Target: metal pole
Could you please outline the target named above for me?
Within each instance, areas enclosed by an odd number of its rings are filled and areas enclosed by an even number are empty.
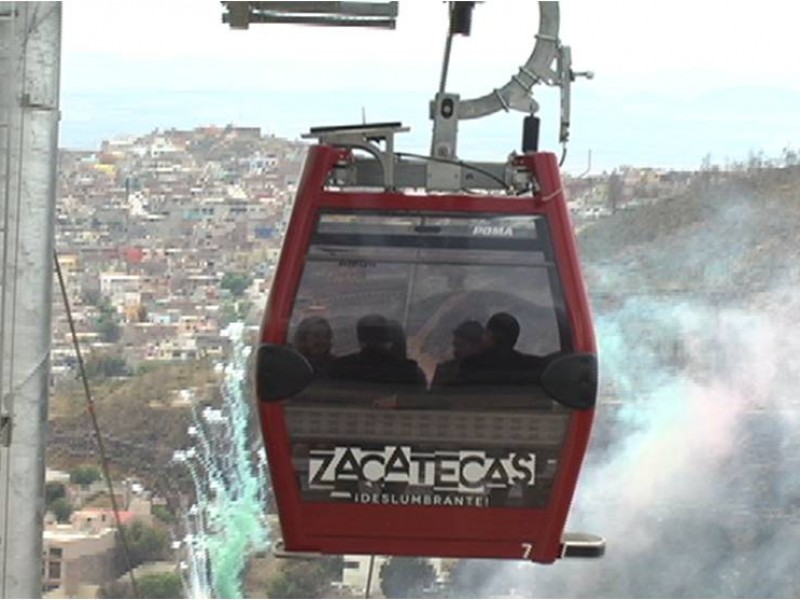
[[[375,555],[371,555],[368,570],[367,582],[364,594],[364,598],[366,599],[370,598],[371,589],[373,573],[375,557]]]
[[[8,598],[34,598],[42,594],[42,537],[44,502],[45,439],[49,375],[49,355],[51,338],[52,262],[54,227],[61,33],[61,4],[57,2],[0,2],[0,233],[2,237],[0,267],[0,416],[5,426],[0,440],[0,596]]]
[[[449,11],[448,26],[448,33],[446,39],[442,68],[440,79],[439,92],[444,93],[445,91],[450,59],[452,44],[453,34],[450,22],[452,16],[453,6],[452,8],[452,2],[448,4]]]

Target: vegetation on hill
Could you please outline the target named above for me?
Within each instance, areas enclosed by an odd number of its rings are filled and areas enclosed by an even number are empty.
[[[138,596],[134,594],[133,588],[127,576],[121,578],[100,587],[97,594],[97,598],[122,598],[165,599],[184,598],[183,582],[179,573],[171,572],[164,572],[160,573],[146,573],[136,579],[137,584]]]
[[[793,243],[800,218],[800,166],[782,169],[756,169],[728,173],[712,172],[700,178],[685,196],[666,199],[631,210],[621,210],[584,228],[579,237],[581,256],[586,265],[586,278],[591,293],[617,295],[667,292],[689,292],[701,295],[725,295],[734,298],[760,293],[771,287],[794,268],[800,258],[800,245]]]
[[[292,560],[284,562],[268,583],[266,589],[266,596],[270,598],[298,598],[331,597],[332,593],[331,582],[342,578],[343,560],[341,556],[329,556],[314,560]]]
[[[192,422],[191,405],[181,399],[180,390],[191,390],[198,405],[220,405],[219,379],[208,361],[156,364],[135,376],[116,378],[99,378],[92,381],[91,392],[102,437],[114,476],[136,475],[149,487],[165,496],[179,490],[191,494],[193,490],[188,472],[181,466],[169,467],[173,452],[190,444],[188,429]],[[69,471],[91,462],[99,467],[99,459],[82,383],[76,380],[59,383],[51,400],[47,465]]]

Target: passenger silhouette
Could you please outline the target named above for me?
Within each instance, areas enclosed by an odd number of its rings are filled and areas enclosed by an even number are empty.
[[[401,324],[395,320],[388,321],[389,334],[391,343],[390,350],[391,353],[398,358],[407,359],[407,346],[405,333]]]
[[[298,326],[293,339],[294,348],[300,352],[309,362],[317,375],[326,375],[330,369],[333,358],[331,351],[333,339],[333,332],[327,320],[318,316],[314,316],[303,319]]]
[[[518,320],[509,313],[499,312],[491,316],[485,327],[484,337],[485,349],[478,354],[464,359],[461,364],[460,377],[464,382],[474,384],[525,384],[538,383],[545,360],[540,357],[523,354],[514,349],[520,334],[520,326]]]
[[[331,376],[336,379],[376,383],[427,385],[425,376],[415,361],[398,356],[396,343],[397,339],[392,333],[390,322],[385,317],[376,314],[362,317],[357,324],[356,331],[360,349],[359,351],[334,360],[331,366]]]
[[[462,383],[460,376],[460,367],[463,360],[469,357],[479,354],[484,348],[484,327],[478,321],[470,320],[460,323],[453,331],[452,349],[454,359],[438,363],[430,387],[435,387]]]

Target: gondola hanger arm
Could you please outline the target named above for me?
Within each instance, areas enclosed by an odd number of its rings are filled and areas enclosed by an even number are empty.
[[[472,11],[477,2],[448,2],[450,16],[439,90],[430,104],[430,118],[434,121],[429,161],[422,182],[416,167],[400,168],[393,150],[393,133],[408,130],[397,126],[385,138],[385,148],[379,148],[364,129],[372,129],[375,125],[350,126],[325,128],[324,137],[313,131],[307,136],[364,150],[373,155],[380,168],[380,185],[386,189],[410,186],[445,192],[464,189],[466,179],[475,179],[475,172],[485,173],[499,169],[499,174],[490,173],[490,180],[498,181],[506,188],[518,188],[514,167],[510,163],[473,170],[465,176],[465,164],[457,158],[458,121],[481,118],[499,111],[520,111],[528,114],[524,129],[522,149],[524,153],[538,150],[539,106],[532,94],[534,85],[541,84],[560,88],[560,117],[559,142],[565,146],[569,138],[570,122],[571,84],[578,77],[592,78],[594,73],[573,71],[570,47],[561,44],[559,37],[560,12],[558,1],[539,1],[539,28],[535,36],[535,45],[528,59],[504,85],[480,97],[462,100],[458,94],[445,91],[453,35],[469,35]],[[222,20],[233,28],[246,29],[250,23],[286,23],[352,27],[357,26],[394,28],[398,9],[398,2],[221,2],[228,9]],[[355,179],[371,178],[369,168],[360,170]],[[522,181],[521,188],[528,187],[528,181]]]
[[[496,112],[513,110],[535,115],[540,107],[532,95],[534,85],[541,84],[559,87],[561,92],[559,141],[564,145],[569,139],[571,83],[578,77],[593,78],[593,72],[573,72],[570,47],[561,45],[559,37],[560,14],[558,1],[539,2],[539,26],[533,51],[527,60],[509,80],[505,85],[477,98],[462,100],[458,94],[445,92],[445,88],[452,36],[456,33],[470,33],[456,30],[453,25],[454,14],[453,5],[466,3],[451,3],[451,22],[446,44],[440,88],[430,107],[430,118],[434,121],[431,154],[435,158],[452,159],[457,157],[457,132],[459,120],[475,119],[490,115]]]

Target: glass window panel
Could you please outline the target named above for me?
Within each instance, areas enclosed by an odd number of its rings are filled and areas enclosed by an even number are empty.
[[[331,212],[321,214],[306,260],[290,323],[289,342],[308,357],[318,374],[314,383],[287,403],[287,423],[293,447],[293,460],[304,499],[312,501],[386,503],[452,502],[456,505],[541,507],[547,503],[567,427],[569,411],[558,406],[536,385],[546,356],[569,350],[563,299],[554,264],[545,219],[537,216],[465,216],[416,213],[374,214]],[[485,326],[494,313],[510,313],[519,325],[518,338],[501,360],[485,350]]]
[[[535,216],[466,217],[401,214],[393,215],[323,213],[318,223],[316,239],[325,243],[313,243],[309,251],[291,322],[290,339],[295,339],[300,322],[309,317],[321,317],[327,321],[333,332],[331,354],[336,357],[359,351],[356,322],[365,315],[378,314],[402,326],[408,358],[419,363],[430,383],[437,363],[447,359],[451,351],[453,331],[463,321],[474,320],[484,324],[493,313],[503,311],[511,314],[521,323],[517,351],[544,356],[562,350],[558,311],[563,302],[551,288],[555,265],[548,258],[549,248],[543,246],[539,232],[544,226],[543,218]],[[436,240],[435,248],[413,245],[421,240]],[[475,228],[485,228],[474,235]]]

